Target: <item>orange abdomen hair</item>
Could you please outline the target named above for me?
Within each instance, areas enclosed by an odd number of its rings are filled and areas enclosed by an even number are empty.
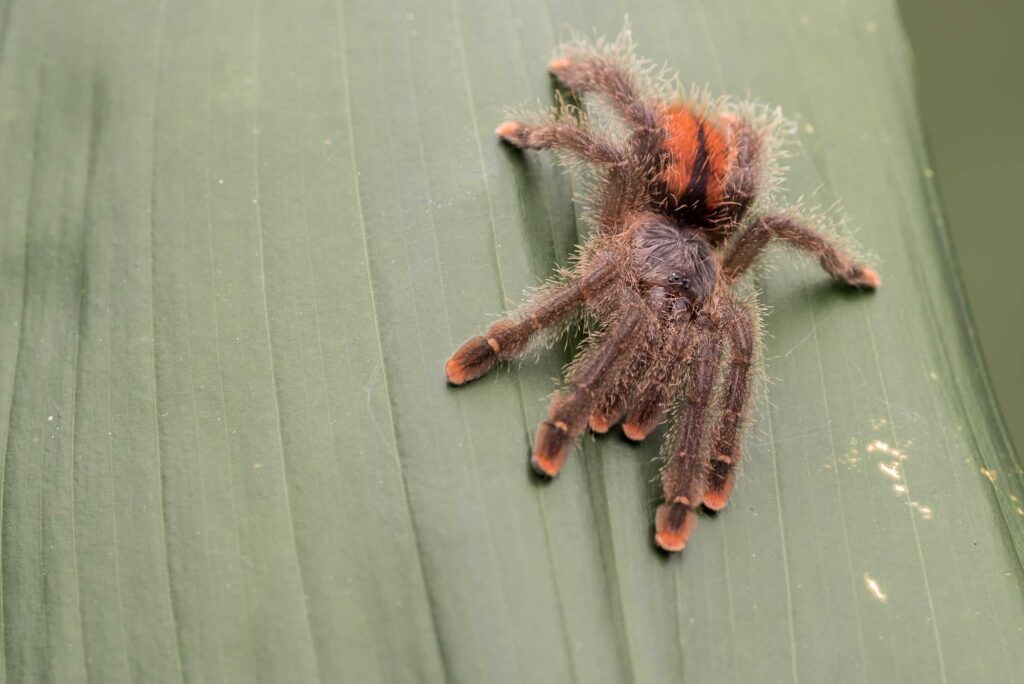
[[[663,107],[662,114],[667,135],[665,145],[672,158],[662,173],[661,179],[678,206],[689,205],[695,208],[703,204],[703,209],[709,210],[715,208],[723,200],[726,177],[730,161],[730,149],[723,134],[712,122],[698,115],[681,103]]]

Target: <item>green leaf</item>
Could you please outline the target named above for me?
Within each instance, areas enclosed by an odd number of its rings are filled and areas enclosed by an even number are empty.
[[[892,3],[735,0],[720,2],[314,2],[93,2],[0,2],[0,379],[3,663],[10,681],[646,681],[1007,681],[1024,671],[1024,479],[993,405],[947,242],[919,128],[905,44]],[[791,161],[789,193],[826,206],[841,198],[863,244],[879,256],[885,285],[874,297],[843,293],[812,266],[784,255],[763,286],[768,319],[767,386],[747,437],[747,459],[730,509],[702,519],[686,552],[667,559],[651,547],[658,439],[634,448],[616,437],[585,439],[556,482],[540,485],[528,475],[529,440],[567,355],[563,350],[456,391],[444,385],[441,365],[452,350],[564,262],[578,238],[571,180],[544,157],[517,155],[497,144],[491,132],[506,107],[552,101],[545,63],[568,28],[617,34],[628,11],[641,52],[718,91],[776,102],[799,123],[800,151]]]

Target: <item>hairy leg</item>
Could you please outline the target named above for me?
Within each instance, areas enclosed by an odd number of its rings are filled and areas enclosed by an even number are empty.
[[[676,358],[669,356],[662,356],[649,366],[648,372],[629,402],[628,410],[623,421],[622,430],[625,436],[632,441],[641,442],[663,421],[666,405],[682,379],[682,374],[675,371]]]
[[[670,445],[667,460],[661,475],[663,485],[664,503],[657,508],[655,519],[656,532],[655,541],[665,551],[678,551],[683,549],[696,524],[696,509],[702,504],[707,462],[704,445],[707,440],[707,413],[720,360],[722,334],[709,320],[703,320],[694,326],[685,394],[686,403]]]
[[[592,432],[599,434],[604,434],[625,415],[628,407],[628,401],[636,378],[642,376],[651,360],[646,348],[635,351],[629,364],[619,372],[610,387],[595,403],[588,418],[588,424]]]
[[[880,278],[875,270],[854,260],[838,248],[828,239],[800,220],[787,215],[774,215],[758,219],[740,235],[724,263],[723,274],[728,281],[738,278],[755,262],[772,239],[779,239],[818,258],[821,267],[835,278],[855,287],[874,289],[880,285]]]
[[[601,340],[574,365],[567,379],[567,387],[556,395],[550,404],[547,419],[538,426],[531,463],[536,472],[551,477],[556,476],[567,457],[573,441],[584,429],[591,410],[614,375],[616,370],[625,362],[628,355],[624,353],[631,341],[642,318],[640,311],[634,306],[626,306]]]
[[[653,369],[658,366],[662,356],[658,351],[662,346],[665,333],[665,325],[661,319],[668,305],[665,288],[658,286],[650,290],[645,299],[648,306],[654,315],[636,337],[635,350],[630,363],[620,370],[610,388],[596,403],[588,421],[591,430],[596,433],[604,433],[626,415],[637,395],[638,390],[653,373]]]
[[[713,435],[710,466],[706,474],[706,485],[703,497],[704,506],[717,511],[725,507],[735,484],[735,469],[741,457],[739,438],[748,407],[751,385],[750,371],[757,342],[758,327],[751,313],[733,303],[724,310],[724,326],[729,340],[729,363],[724,384],[721,409]]]
[[[635,129],[652,131],[658,128],[659,122],[655,110],[642,99],[633,76],[624,69],[598,54],[577,54],[569,57],[559,57],[550,62],[549,69],[554,76],[567,87],[579,93],[593,92],[604,96],[616,111]]]
[[[571,152],[592,163],[611,165],[624,161],[624,155],[620,149],[613,144],[600,138],[592,131],[578,123],[567,120],[538,124],[529,124],[513,121],[507,121],[498,126],[495,132],[503,140],[519,148],[536,150],[559,149]]]
[[[445,364],[445,371],[448,381],[454,385],[460,385],[483,376],[495,368],[499,362],[511,360],[524,352],[531,338],[535,333],[557,324],[587,300],[603,290],[615,276],[616,266],[612,261],[603,261],[593,269],[562,287],[546,294],[534,305],[528,308],[517,317],[500,320],[492,324],[484,334],[467,340]]]
[[[692,327],[688,320],[674,320],[669,323],[654,347],[658,352],[652,354],[643,374],[638,377],[628,401],[628,407],[622,427],[624,435],[632,441],[642,441],[662,422],[667,405],[686,375],[686,365],[679,360],[690,353],[688,349],[694,343],[691,337]]]

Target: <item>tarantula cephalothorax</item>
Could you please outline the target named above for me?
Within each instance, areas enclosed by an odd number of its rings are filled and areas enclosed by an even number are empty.
[[[580,248],[569,273],[541,289],[515,316],[493,323],[484,334],[466,341],[445,364],[448,381],[457,386],[485,375],[500,362],[516,358],[544,331],[564,329],[565,322],[581,310],[598,324],[567,372],[565,387],[552,399],[546,420],[537,429],[531,463],[539,474],[555,477],[585,426],[600,434],[620,420],[626,437],[641,441],[661,422],[669,407],[675,423],[662,448],[663,501],[655,515],[655,542],[666,551],[682,550],[696,523],[696,508],[723,509],[733,488],[751,385],[751,368],[759,346],[759,310],[732,288],[774,239],[814,255],[831,276],[853,287],[873,289],[881,283],[876,271],[854,260],[795,212],[773,213],[760,210],[758,200],[770,189],[777,167],[780,116],[742,103],[671,94],[630,53],[628,32],[614,44],[574,42],[549,64],[551,73],[571,91],[596,94],[625,123],[626,133],[620,141],[603,134],[581,113],[563,106],[561,113],[536,123],[506,122],[497,127],[497,136],[518,148],[563,150],[587,164],[595,178],[592,206],[593,234]]]

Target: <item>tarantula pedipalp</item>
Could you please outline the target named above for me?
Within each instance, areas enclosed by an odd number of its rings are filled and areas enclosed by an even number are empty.
[[[595,171],[594,234],[580,247],[572,269],[564,280],[541,290],[529,305],[463,344],[444,366],[449,383],[461,385],[524,353],[531,341],[582,309],[602,324],[567,370],[565,387],[556,394],[536,434],[531,463],[537,472],[552,478],[559,472],[575,439],[588,427],[599,434],[620,420],[627,438],[642,441],[663,419],[670,407],[676,423],[663,445],[663,501],[655,515],[655,542],[666,551],[681,551],[693,530],[699,505],[720,511],[730,497],[740,456],[740,439],[751,390],[751,368],[758,346],[759,312],[734,293],[734,285],[774,240],[816,256],[829,275],[855,288],[874,289],[881,283],[875,270],[854,260],[796,212],[762,213],[753,205],[770,183],[776,119],[755,116],[727,100],[705,102],[644,92],[645,76],[621,50],[622,40],[616,46],[576,44],[549,64],[552,74],[573,92],[595,94],[621,118],[627,130],[623,140],[611,140],[596,131],[585,117],[557,116],[539,123],[505,122],[495,132],[505,142],[523,149],[568,151]]]

